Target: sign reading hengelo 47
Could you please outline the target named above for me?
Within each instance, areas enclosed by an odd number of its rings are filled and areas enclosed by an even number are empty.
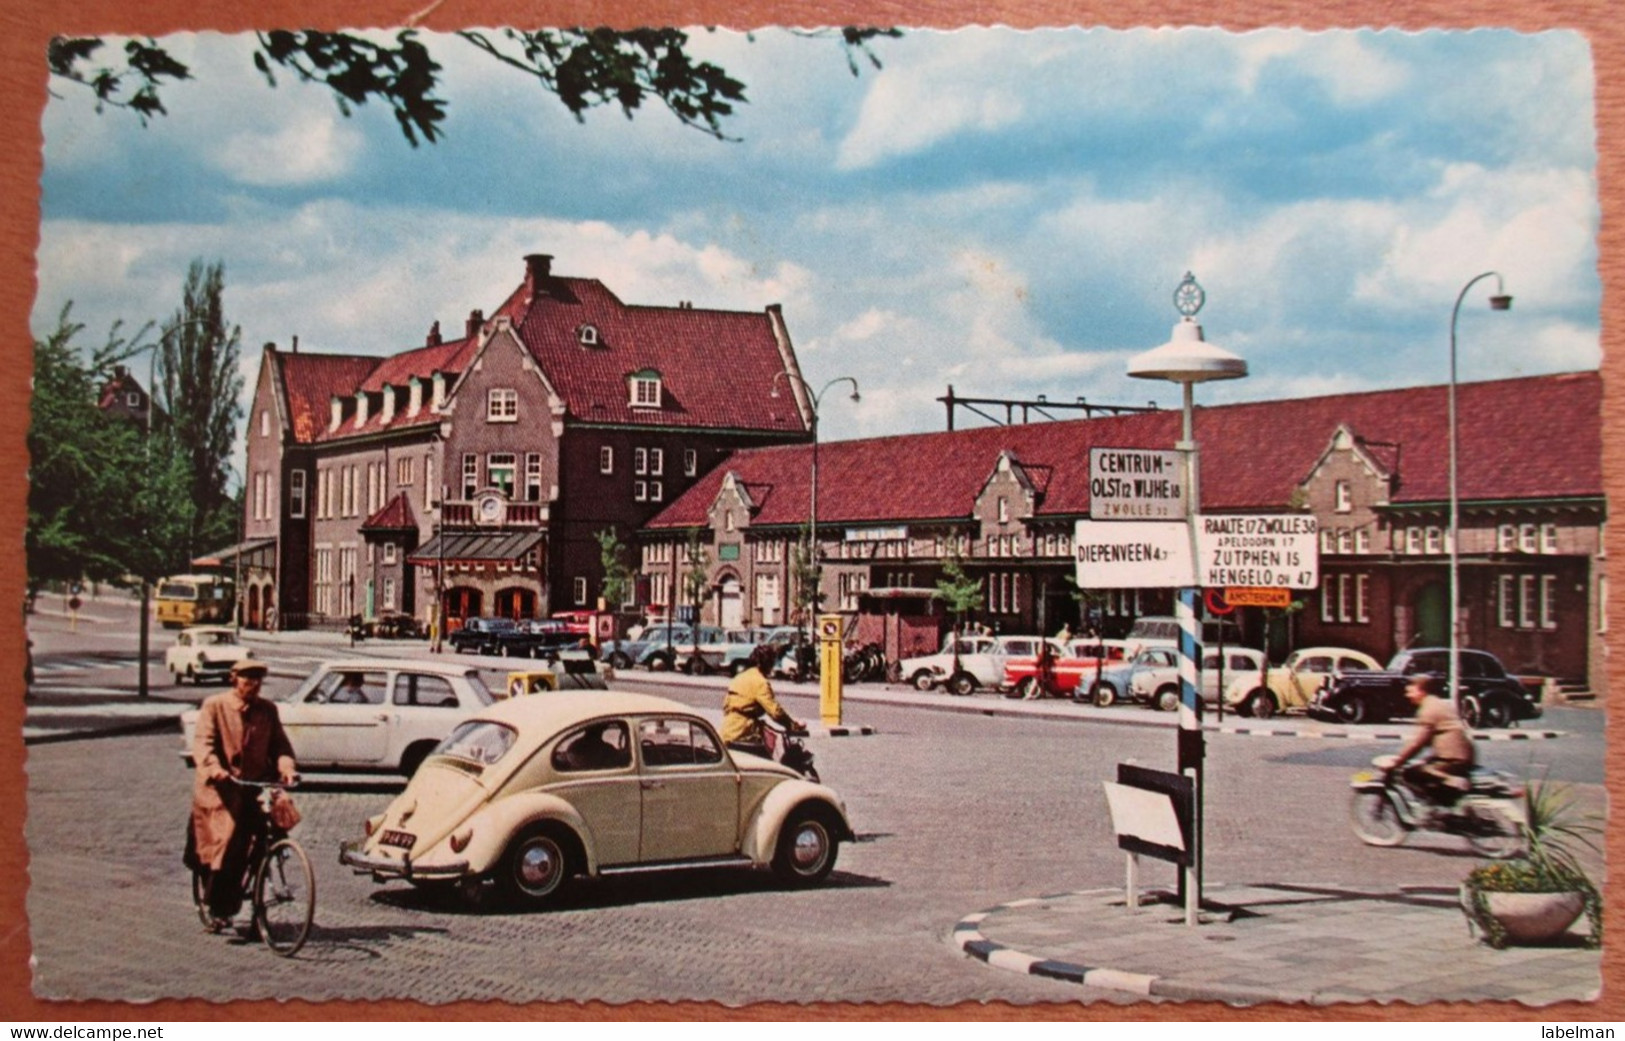
[[[1318,527],[1315,517],[1299,515],[1201,515],[1197,521],[1198,583],[1204,587],[1274,587],[1309,590],[1318,586]]]

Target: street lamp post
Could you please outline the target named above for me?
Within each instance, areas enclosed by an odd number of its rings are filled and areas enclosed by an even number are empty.
[[[1459,502],[1458,479],[1457,381],[1457,324],[1462,303],[1470,289],[1481,280],[1494,277],[1496,284],[1496,293],[1490,296],[1488,301],[1492,310],[1505,311],[1511,307],[1512,296],[1505,294],[1501,275],[1493,270],[1475,276],[1462,287],[1453,306],[1450,325],[1449,379],[1447,416],[1448,432],[1449,560],[1449,648],[1448,681],[1450,694],[1459,706],[1460,650]]]
[[[1128,376],[1177,382],[1182,386],[1182,438],[1175,446],[1185,461],[1186,519],[1193,571],[1190,584],[1180,589],[1176,613],[1181,627],[1180,656],[1181,697],[1178,769],[1191,778],[1193,787],[1193,842],[1183,879],[1187,925],[1195,925],[1200,904],[1203,806],[1203,738],[1201,727],[1200,665],[1202,656],[1199,604],[1199,557],[1197,531],[1199,508],[1198,453],[1193,431],[1194,387],[1195,383],[1245,377],[1248,371],[1245,360],[1204,340],[1203,332],[1195,317],[1205,303],[1205,293],[1188,271],[1174,292],[1174,302],[1183,319],[1174,326],[1170,341],[1133,357],[1128,363]]]
[[[815,393],[799,374],[784,370],[774,375],[770,390],[772,397],[779,397],[778,383],[781,379],[798,383],[808,398],[810,418],[809,426],[812,438],[810,486],[808,552],[807,561],[812,573],[812,593],[808,610],[815,609],[821,584],[821,572],[817,558],[818,480],[818,428],[820,407],[824,396],[832,387],[842,383],[851,383],[850,400],[856,403],[862,400],[855,377],[845,376],[830,379]]]

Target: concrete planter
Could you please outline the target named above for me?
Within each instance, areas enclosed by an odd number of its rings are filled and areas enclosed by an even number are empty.
[[[1585,895],[1577,891],[1542,893],[1509,892],[1477,890],[1486,912],[1500,927],[1504,935],[1504,942],[1523,944],[1547,942],[1562,934],[1574,923],[1585,908]],[[1471,887],[1463,886],[1462,903],[1471,918],[1474,892]]]

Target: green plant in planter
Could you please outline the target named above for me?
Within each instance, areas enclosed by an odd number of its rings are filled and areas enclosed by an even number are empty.
[[[1504,948],[1508,941],[1506,930],[1490,912],[1485,893],[1580,893],[1591,929],[1585,943],[1593,949],[1600,946],[1603,932],[1601,896],[1578,859],[1577,850],[1581,846],[1600,852],[1592,837],[1601,831],[1596,815],[1579,813],[1571,785],[1551,783],[1545,776],[1524,786],[1525,822],[1521,825],[1527,849],[1522,857],[1478,866],[1466,876],[1464,908],[1492,947]]]

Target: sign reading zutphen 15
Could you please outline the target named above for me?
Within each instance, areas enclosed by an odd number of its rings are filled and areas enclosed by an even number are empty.
[[[1234,587],[1270,587],[1308,590],[1318,586],[1318,527],[1316,517],[1299,515],[1201,515],[1197,520],[1198,584],[1205,588]]]
[[[1090,452],[1090,517],[1094,520],[1183,520],[1185,516],[1185,483],[1181,457],[1178,451],[1093,447]]]
[[[1077,585],[1081,588],[1178,588],[1192,585],[1193,572],[1189,529],[1184,522],[1144,521],[1078,521],[1075,526],[1074,547]]]

